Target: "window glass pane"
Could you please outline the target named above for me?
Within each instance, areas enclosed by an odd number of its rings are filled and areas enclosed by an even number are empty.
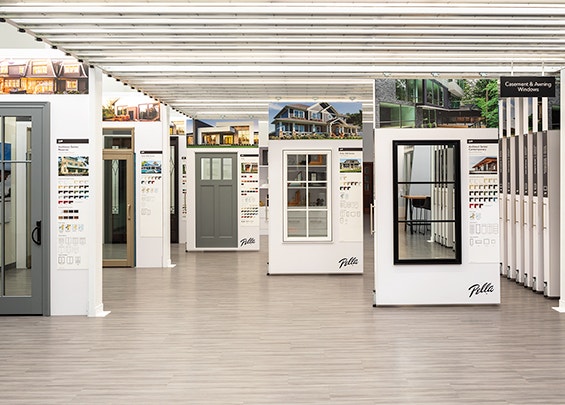
[[[223,179],[226,180],[232,180],[232,158],[223,158]]]
[[[399,79],[395,81],[396,87],[396,99],[399,100],[407,101],[408,97],[407,92],[407,80],[405,79]]]
[[[416,113],[415,107],[409,106],[401,106],[401,124],[403,128],[410,127],[414,127],[415,125],[415,111]]]
[[[104,144],[104,149],[132,149],[133,129],[129,128],[103,128]]]
[[[314,237],[324,237],[328,236],[327,217],[327,211],[309,211],[309,236]]]
[[[308,205],[318,207],[327,207],[327,187],[310,187],[308,195]]]
[[[433,82],[428,80],[426,80],[426,104],[432,104],[434,103],[433,90]]]
[[[308,159],[310,167],[311,166],[325,166],[326,164],[326,155],[322,154],[318,154],[314,155],[309,155],[309,159]]]
[[[419,79],[417,80],[416,81],[416,102],[419,103],[423,103],[424,101],[423,81],[424,80]]]
[[[293,181],[301,182],[306,180],[306,170],[305,166],[306,162],[306,155],[302,154],[300,155],[288,155],[287,158],[288,165],[287,166],[287,178],[288,182]]]
[[[286,168],[287,228],[286,236],[291,240],[295,238],[328,238],[330,227],[328,223],[329,214],[327,213],[329,205],[328,176],[329,155],[325,153],[318,153],[306,154],[297,153],[286,155],[287,168]]]
[[[458,159],[458,141],[447,141],[443,143],[407,142],[395,141],[393,153],[398,160],[394,166],[393,176],[396,187],[394,194],[395,224],[395,263],[405,263],[413,261],[424,261],[460,263],[460,228],[456,222],[460,220],[460,195],[456,186],[459,182],[457,169]],[[480,208],[480,204],[485,203],[483,194],[484,190],[476,192],[469,188],[470,208]]]
[[[306,211],[288,211],[287,226],[287,233],[289,237],[307,237],[306,228]]]
[[[210,178],[211,173],[210,166],[210,158],[201,158],[201,180],[209,180]]]
[[[222,158],[212,158],[212,180],[221,180],[222,178]]]
[[[3,276],[4,284],[0,295],[11,296],[31,296],[31,252],[30,235],[32,230],[29,209],[34,190],[31,189],[31,164],[29,152],[31,148],[31,122],[26,122],[24,127],[18,125],[24,125],[24,119],[13,117],[5,117],[4,128],[0,128],[0,134],[4,135],[3,143],[0,137],[0,149],[2,153],[0,161],[0,280]]]
[[[380,103],[379,111],[380,113],[380,123],[381,127],[400,127],[400,105],[394,104],[384,103]]]
[[[288,198],[287,207],[302,207],[306,206],[306,188],[302,187],[290,186],[288,189]]]
[[[313,182],[317,182],[324,181],[327,179],[327,171],[325,166],[318,167],[314,166],[310,166],[308,169],[308,179]]]

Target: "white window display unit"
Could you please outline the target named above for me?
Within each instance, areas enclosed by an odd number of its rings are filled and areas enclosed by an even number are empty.
[[[256,251],[260,250],[259,175],[259,148],[244,148],[230,147],[222,148],[188,147],[186,151],[186,208],[187,212],[186,229],[186,251]],[[203,201],[213,201],[216,206],[215,211],[204,212]],[[218,186],[213,186],[216,181]],[[204,221],[202,215],[206,216]]]
[[[500,218],[506,218],[506,227],[507,237],[503,239],[502,255],[502,266],[506,265],[507,270],[504,274],[536,292],[542,292],[549,297],[560,297],[560,274],[559,270],[560,250],[560,235],[557,226],[560,216],[559,210],[560,198],[559,131],[548,131],[548,107],[547,98],[504,98],[500,103],[502,110],[506,111],[502,118],[501,125],[503,137],[501,140],[502,150],[506,155],[500,172],[505,180],[506,202],[501,208]]]
[[[269,201],[269,259],[268,274],[361,274],[363,270],[363,218],[362,195],[362,140],[278,140],[269,142]]]
[[[544,265],[543,270],[544,281],[543,288],[544,295],[551,298],[555,298],[560,297],[560,257],[561,251],[559,222],[560,224],[560,163],[559,159],[560,141],[560,134],[558,130],[549,131],[545,130],[537,135],[541,136],[542,148],[543,169],[541,173],[542,177],[542,195],[543,199],[542,208],[543,252]]]
[[[377,231],[375,237],[375,306],[401,305],[500,304],[498,173],[496,169],[498,150],[496,129],[375,129],[375,151],[379,151],[375,159],[376,182],[374,227]],[[393,185],[394,160],[399,173],[409,167],[412,174],[418,159],[414,154],[410,164],[404,165],[400,149],[396,150],[397,158],[393,157],[393,144],[407,144],[416,140],[423,143],[428,141],[431,146],[426,158],[422,155],[420,160],[428,162],[430,174],[438,170],[438,157],[447,158],[445,167],[448,172],[447,178],[431,175],[428,180],[412,177]],[[404,205],[403,190],[405,185],[429,187],[430,207],[441,203],[433,199],[447,199],[442,211],[437,207],[428,211],[423,207],[411,207],[413,216],[401,209]],[[407,251],[413,242],[417,242],[422,249],[429,251],[429,260],[420,258],[413,260]],[[456,145],[446,153],[437,153],[438,145],[442,143]],[[413,198],[418,197],[425,201],[426,191],[418,192],[412,190],[405,197]],[[449,195],[438,193],[436,188],[445,189]],[[455,165],[453,175],[449,169],[451,164]]]
[[[499,214],[500,236],[500,274],[504,276],[507,274],[508,264],[508,254],[507,247],[505,242],[507,237],[507,228],[506,224],[507,220],[507,211],[506,206],[508,173],[507,172],[507,139],[505,125],[504,127],[505,121],[506,106],[501,100],[499,103],[499,150],[498,154],[499,174]]]

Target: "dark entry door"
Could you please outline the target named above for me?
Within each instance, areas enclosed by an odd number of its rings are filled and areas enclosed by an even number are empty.
[[[170,243],[179,243],[179,209],[178,186],[179,182],[178,163],[178,150],[179,140],[178,136],[172,136],[170,139],[170,192],[171,190],[170,199]]]
[[[238,220],[237,215],[237,153],[196,153],[196,247],[225,248],[237,247],[238,236],[237,231]]]

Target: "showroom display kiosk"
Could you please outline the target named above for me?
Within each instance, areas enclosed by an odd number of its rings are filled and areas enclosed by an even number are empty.
[[[260,246],[259,189],[259,158],[258,147],[238,147],[221,146],[217,147],[187,147],[186,167],[188,172],[186,188],[187,192],[186,251],[228,250],[258,251]]]
[[[361,274],[363,270],[363,218],[362,195],[362,139],[326,139],[322,140],[271,140],[269,144],[269,192],[270,196],[269,245],[269,259],[268,274]]]
[[[436,129],[375,129],[376,172],[375,217],[373,227],[379,231],[375,234],[375,305],[433,305],[466,304],[500,304],[498,174],[497,166],[498,144],[496,129]]]

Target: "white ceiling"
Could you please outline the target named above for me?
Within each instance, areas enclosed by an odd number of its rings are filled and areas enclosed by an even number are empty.
[[[555,74],[565,66],[565,3],[534,0],[496,1],[474,0],[430,1],[357,1],[353,2],[309,1],[118,1],[56,1],[52,0],[14,1],[1,0],[0,15],[13,25],[53,46],[102,69],[106,73],[190,116],[205,118],[231,117],[267,119],[267,103],[282,100],[352,100],[364,102],[364,110],[370,110],[373,97],[372,79],[388,77],[432,77],[431,73],[439,73],[439,78],[471,78],[486,74],[490,76]]]

